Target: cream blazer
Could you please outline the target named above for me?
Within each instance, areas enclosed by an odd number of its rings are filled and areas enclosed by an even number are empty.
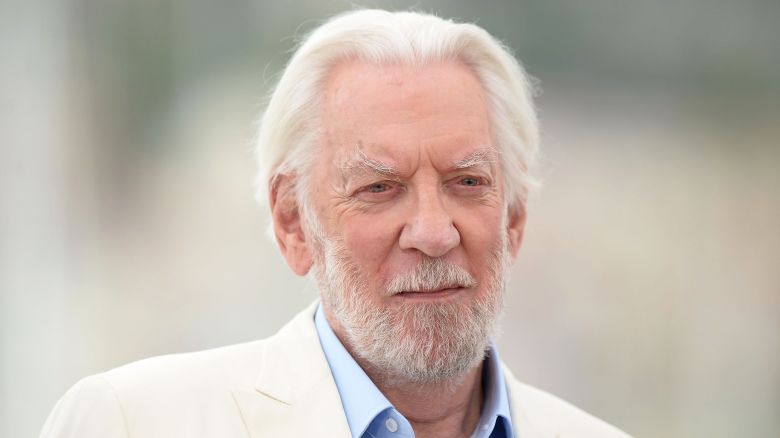
[[[40,436],[47,438],[79,438],[276,437],[351,437],[338,392],[319,342],[313,321],[316,302],[295,317],[276,334],[268,339],[199,352],[150,358],[83,379],[74,385],[57,403],[46,422]],[[504,365],[510,400],[513,429],[519,438],[628,437],[623,432],[551,395],[517,381]]]

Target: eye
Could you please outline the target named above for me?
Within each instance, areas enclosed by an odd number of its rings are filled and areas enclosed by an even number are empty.
[[[357,199],[366,202],[375,203],[389,201],[399,194],[402,189],[397,182],[386,181],[376,181],[364,186],[356,191],[353,196]]]
[[[465,177],[460,180],[460,184],[472,187],[477,186],[481,184],[481,181],[476,178],[472,177]]]
[[[449,181],[447,185],[454,194],[458,194],[464,196],[481,196],[487,193],[491,187],[491,180],[486,177],[478,175],[462,175],[456,177]]]
[[[370,185],[366,187],[366,191],[372,193],[381,193],[386,191],[390,188],[388,184],[383,182],[378,182],[376,183],[370,184]]]

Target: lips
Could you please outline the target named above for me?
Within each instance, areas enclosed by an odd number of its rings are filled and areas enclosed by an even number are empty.
[[[422,294],[429,293],[435,293],[444,291],[448,291],[470,287],[472,285],[468,285],[457,283],[441,283],[433,285],[420,285],[420,284],[412,286],[414,289],[404,290],[399,291],[396,293],[418,293]]]
[[[444,298],[455,295],[466,289],[459,286],[450,287],[440,288],[433,290],[409,291],[402,291],[397,294],[398,295],[405,298],[416,299],[431,299]]]

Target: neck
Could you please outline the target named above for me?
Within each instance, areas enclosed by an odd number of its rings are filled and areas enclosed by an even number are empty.
[[[439,381],[427,382],[412,381],[396,376],[388,375],[385,371],[374,366],[355,353],[352,346],[343,334],[343,328],[335,318],[329,317],[327,309],[325,309],[326,316],[336,335],[348,351],[391,404],[410,422],[417,438],[436,437],[469,437],[478,424],[483,406],[482,363],[460,375]]]
[[[393,405],[411,424],[417,438],[449,436],[447,437],[469,437],[476,427],[480,417],[483,403],[482,364],[453,379],[425,383],[405,381],[396,377],[391,380],[370,365],[358,361],[378,388]]]

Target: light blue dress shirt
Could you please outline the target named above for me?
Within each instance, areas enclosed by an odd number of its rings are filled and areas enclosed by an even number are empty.
[[[379,390],[344,347],[331,328],[320,305],[315,314],[315,324],[318,335],[341,398],[344,410],[353,438],[414,438],[413,430],[407,419],[399,413]],[[485,398],[482,415],[471,438],[512,438],[511,420],[507,392],[498,354],[495,346],[491,346],[484,363],[483,382],[485,389]]]

